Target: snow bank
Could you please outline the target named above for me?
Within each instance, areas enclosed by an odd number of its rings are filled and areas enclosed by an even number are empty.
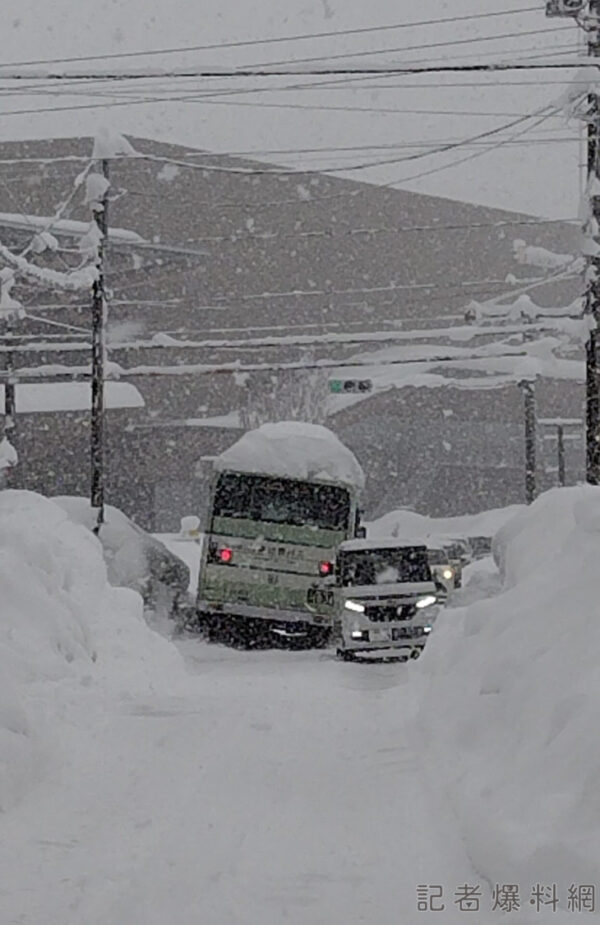
[[[434,518],[411,511],[402,509],[391,512],[368,524],[367,531],[369,538],[384,537],[396,537],[412,541],[419,540],[435,546],[452,538],[484,536],[491,537],[520,511],[527,508],[521,504],[464,516],[444,518]]]
[[[567,536],[575,527],[575,508],[587,498],[595,499],[595,491],[590,492],[588,486],[576,487],[550,490],[539,497],[532,508],[522,506],[515,517],[509,519],[495,534],[492,547],[492,553],[506,587],[513,587],[561,552]]]
[[[18,455],[16,450],[6,436],[0,442],[0,470],[13,468],[18,462]]]
[[[44,774],[60,751],[61,729],[70,698],[79,703],[89,689],[98,696],[112,692],[146,690],[166,683],[180,662],[173,646],[147,628],[143,618],[141,597],[130,591],[109,586],[100,545],[93,535],[71,521],[58,505],[34,493],[4,490],[0,496],[0,812],[21,798]]]
[[[600,775],[600,747],[595,735],[600,718],[600,622],[598,618],[598,564],[600,560],[600,488],[584,487],[549,491],[503,527],[495,540],[495,554],[504,574],[504,583],[499,594],[465,608],[442,611],[424,655],[413,668],[419,708],[416,732],[424,745],[431,782],[451,798],[472,860],[480,873],[496,883],[560,884],[563,900],[571,883],[595,883],[600,845],[600,802],[597,783]]]
[[[190,579],[189,571],[184,561],[169,550],[164,543],[141,529],[120,510],[110,505],[105,505],[105,522],[101,528],[99,538],[103,548],[109,582],[116,587],[127,587],[140,593],[146,602],[151,603],[162,594],[158,586],[165,585],[169,588],[181,591],[187,589]],[[86,498],[75,496],[58,496],[51,499],[67,513],[72,520],[92,531],[96,525],[97,515]]]
[[[339,481],[353,486],[360,490],[365,485],[365,476],[354,454],[328,429],[320,425],[292,421],[267,424],[246,433],[231,447],[214,460],[215,469],[271,474],[291,479],[315,479]]]

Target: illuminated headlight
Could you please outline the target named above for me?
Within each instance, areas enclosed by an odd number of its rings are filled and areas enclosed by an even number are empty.
[[[365,609],[364,605],[358,602],[351,600],[346,600],[344,605],[346,609],[359,613],[364,613]]]
[[[432,627],[430,626],[424,626],[423,629],[424,634],[428,634],[432,631]]]
[[[450,568],[445,568],[442,573],[443,578],[447,580],[453,579],[454,575],[454,571]]]
[[[433,595],[428,595],[416,601],[416,606],[418,609],[422,609],[432,605],[436,603],[437,598]]]
[[[351,638],[355,640],[362,640],[369,641],[369,635],[368,631],[362,630],[353,630],[351,633]]]

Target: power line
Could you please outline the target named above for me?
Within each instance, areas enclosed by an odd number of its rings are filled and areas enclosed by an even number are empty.
[[[325,32],[305,33],[288,36],[270,37],[262,39],[224,42],[201,45],[169,47],[145,51],[141,50],[130,52],[106,53],[94,55],[25,60],[0,64],[0,68],[9,67],[21,67],[38,65],[92,61],[151,56],[159,54],[180,54],[188,52],[205,51],[308,40],[318,38],[326,38],[373,33],[387,31],[485,19],[501,16],[518,15],[533,12],[539,12],[538,7],[532,6],[520,10],[504,11],[494,11],[487,13],[470,14],[456,17],[449,17],[413,22],[405,22],[387,25],[366,27]]]
[[[277,335],[269,337],[249,338],[234,341],[213,339],[198,341],[179,340],[162,333],[149,340],[138,341],[110,342],[111,351],[170,350],[255,350],[279,348],[295,348],[325,346],[359,346],[389,344],[403,344],[430,339],[448,338],[459,329],[468,329],[470,340],[499,334],[507,336],[525,332],[555,330],[547,325],[550,318],[538,323],[491,324],[477,327],[464,324],[437,329],[429,328],[389,331],[365,331],[354,334],[336,333]],[[17,353],[48,352],[66,353],[89,352],[90,344],[72,341],[45,344],[41,343],[31,345],[23,344],[14,347],[12,343],[0,347],[0,353],[13,351]],[[89,335],[83,328],[37,319],[42,322]],[[581,318],[581,315],[567,315],[567,317]]]
[[[424,157],[447,152],[468,143],[493,136],[531,119],[548,110],[547,118],[557,113],[558,108],[547,105],[540,109],[512,120],[494,128],[477,134],[459,141],[442,145],[428,151],[402,157],[382,160],[353,165],[347,165],[343,167],[344,172],[363,170],[373,167],[416,160]],[[296,175],[333,172],[340,170],[338,166],[324,166],[316,170],[281,169],[269,167],[261,168],[249,168],[227,167],[220,165],[195,164],[188,161],[156,155],[138,153],[133,156],[145,160],[171,164],[189,169],[233,174],[250,175]],[[59,107],[59,112],[67,109],[94,108],[100,103],[89,106]],[[122,159],[130,159],[133,155],[125,155]],[[111,103],[110,107],[121,103]],[[55,111],[52,109],[36,111]],[[13,110],[12,115],[19,114]]]
[[[243,70],[262,69],[289,65],[308,64],[323,61],[331,61],[385,54],[394,54],[462,45],[471,45],[475,43],[505,40],[503,39],[526,37],[534,35],[538,36],[543,34],[564,32],[568,30],[569,26],[543,28],[518,32],[500,33],[494,35],[473,37],[463,39],[449,40],[430,43],[371,50],[363,50],[307,57],[264,62],[258,62],[243,66]]]
[[[432,148],[431,150],[401,157],[353,165],[347,165],[342,168],[344,172],[367,169],[373,167],[417,160],[436,154],[445,153],[472,142],[491,137],[543,114],[542,121],[556,114],[559,108],[546,105],[540,109],[480,133],[455,142],[451,142]],[[296,175],[335,172],[341,168],[334,166],[325,166],[316,170],[284,170],[277,168],[232,168],[219,165],[193,164],[187,161],[155,155],[145,154],[137,154],[141,159],[176,165],[191,169],[213,172],[220,172],[247,175]]]
[[[366,77],[356,77],[305,84],[295,84],[274,88],[262,87],[229,89],[220,91],[203,91],[201,96],[207,99],[220,96],[289,91],[299,89],[309,90],[314,89],[326,89],[341,90],[346,89],[349,83],[374,79],[381,75],[377,72]],[[63,88],[81,86],[81,78],[71,81],[66,74],[60,83],[60,89],[45,89],[39,86],[44,77],[35,78],[30,75],[16,77],[19,86],[0,88],[0,95],[9,96],[19,95],[29,91],[37,95],[63,95]],[[98,76],[89,78],[92,88],[90,92],[73,90],[67,95],[76,96],[122,96],[127,93],[131,96],[133,91],[114,89],[98,89],[99,84],[111,82],[111,78]],[[514,59],[515,63],[543,58],[561,56],[572,54],[577,50],[571,42],[553,46],[551,51],[540,54],[527,54],[525,58],[519,57]],[[487,62],[492,55],[506,57],[506,50],[497,50],[484,53]],[[468,54],[464,53],[459,55],[458,60],[463,61],[468,58],[481,58],[482,52]],[[530,51],[538,52],[538,45],[518,50],[520,55]],[[412,65],[428,63],[427,57],[406,62]],[[164,79],[171,80],[178,79],[176,74],[167,74]],[[36,83],[22,84],[23,79],[33,79]],[[173,92],[165,86],[162,93]],[[153,78],[153,89],[156,93],[157,85]],[[451,59],[445,56],[444,60],[447,64]],[[122,79],[126,83],[126,76]],[[368,89],[359,87],[356,89]]]
[[[482,156],[500,148],[507,141],[500,139],[494,144],[490,145],[485,149],[473,152],[463,157],[446,164],[444,164],[392,181],[394,185],[400,183],[406,183],[435,174],[447,169],[451,169],[462,164]],[[513,139],[523,134],[539,124],[547,118],[547,116],[543,116],[532,125],[512,135]]]
[[[352,369],[422,364],[435,366],[444,363],[452,363],[461,365],[466,362],[513,357],[524,357],[530,355],[526,350],[466,355],[446,355],[418,358],[408,358],[400,360],[332,361],[326,360],[309,363],[304,362],[272,364],[265,363],[243,364],[236,362],[222,365],[188,364],[155,367],[149,366],[125,367],[117,366],[118,379],[125,377],[208,375],[222,374],[233,375],[246,372],[268,372],[298,370],[319,370],[348,368]],[[89,367],[78,367],[62,365],[48,365],[42,367],[22,368],[9,374],[15,379],[26,378],[67,378],[90,379]],[[8,375],[0,371],[0,380]],[[113,378],[108,374],[107,381]]]
[[[179,96],[163,97],[145,97],[141,99],[114,100],[107,102],[73,104],[65,106],[39,107],[25,109],[7,110],[3,112],[2,117],[59,112],[81,111],[153,104],[180,103],[204,103],[208,101],[210,105],[270,105],[257,103],[247,104],[237,101],[228,101],[217,99],[221,95],[239,95],[243,90],[233,90],[211,95],[207,93],[199,95],[187,93]],[[393,85],[385,89],[402,90],[419,89],[424,90],[433,89],[437,90],[458,87],[476,89],[485,89],[506,86],[547,86],[553,84],[565,87],[563,81],[516,81],[492,84],[460,83],[450,83],[446,81],[440,84]],[[297,85],[292,89],[307,89],[320,90],[324,84]],[[396,71],[386,74],[378,71],[371,76],[397,76],[402,72]],[[445,69],[436,68],[428,70],[422,70],[418,73],[438,72]],[[357,107],[344,107],[344,111],[364,111]],[[279,92],[290,88],[269,88],[269,92]],[[588,82],[580,81],[583,89],[588,86]],[[245,92],[258,92],[261,88],[254,88]],[[388,110],[369,108],[371,112]],[[497,67],[486,69],[500,71]],[[487,68],[476,68],[481,71]]]
[[[435,145],[459,139],[430,139],[426,140],[406,142],[406,141],[351,145],[330,145],[310,148],[252,149],[235,150],[229,149],[225,152],[213,151],[197,151],[191,152],[186,156],[190,158],[203,158],[220,156],[230,158],[241,158],[254,159],[258,157],[281,155],[320,154],[346,152],[392,150],[402,148]],[[90,156],[82,155],[57,155],[48,157],[0,158],[0,167],[5,166],[21,167],[27,164],[38,164],[42,166],[54,166],[63,165],[68,167],[72,164],[87,163]],[[418,110],[388,110],[392,112],[427,115],[438,115],[496,117],[515,117],[527,114],[507,111],[486,112]],[[30,173],[25,175],[21,172],[12,177],[3,176],[4,181],[29,177],[38,176],[38,174]],[[561,140],[574,140],[578,136],[568,136]],[[550,128],[542,131],[554,132],[557,128]],[[536,139],[542,142],[546,139]]]
[[[581,69],[587,67],[598,67],[585,58],[578,58],[572,62],[553,62],[529,63],[525,61],[507,61],[495,63],[461,64],[443,63],[427,65],[408,64],[393,66],[387,65],[355,67],[317,67],[309,69],[277,68],[273,65],[265,68],[257,67],[241,67],[236,69],[214,68],[209,67],[182,69],[168,73],[162,71],[75,73],[71,74],[51,73],[39,75],[38,79],[60,83],[65,82],[99,80],[124,81],[179,79],[190,78],[219,79],[290,77],[351,76],[423,74],[460,72],[471,73],[492,73],[508,71],[533,71],[553,69]],[[18,80],[31,79],[37,75],[7,74],[2,79]],[[552,57],[552,53],[548,51],[548,57]]]
[[[310,64],[323,61],[327,62],[389,54],[396,54],[442,48],[477,44],[487,42],[541,35],[551,33],[562,33],[568,30],[569,26],[542,28],[517,32],[499,33],[488,36],[479,36],[467,38],[393,47],[387,47],[369,50],[364,49],[360,50],[298,58],[256,62],[237,68],[232,68],[227,72],[228,76],[235,75],[239,72],[245,72],[293,65]],[[50,74],[44,75],[44,79],[80,79],[79,75]],[[12,78],[21,79],[23,75],[16,75],[12,74],[7,75]],[[119,76],[125,79],[130,75],[125,73]],[[573,43],[573,54],[576,50],[575,43]],[[519,53],[519,48],[511,50]],[[25,75],[28,80],[33,75]],[[552,54],[552,50],[548,50],[547,54]],[[83,75],[87,77],[97,75]]]

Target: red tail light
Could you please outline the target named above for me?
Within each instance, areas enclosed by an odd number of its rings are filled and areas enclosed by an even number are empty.
[[[325,576],[330,575],[333,571],[333,563],[329,561],[321,561],[319,564],[319,572],[321,576]]]
[[[227,564],[231,563],[233,557],[233,553],[232,549],[227,547],[219,548],[218,555],[219,559],[223,564]]]

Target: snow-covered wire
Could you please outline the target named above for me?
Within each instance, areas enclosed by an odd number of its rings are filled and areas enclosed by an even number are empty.
[[[47,325],[80,333],[90,336],[90,330],[79,326],[59,322],[35,315],[32,314],[26,310],[24,317]]]
[[[423,364],[428,365],[475,361],[512,357],[526,357],[535,342],[527,344],[528,349],[508,351],[487,352],[471,355],[445,355],[420,357],[391,360],[368,359],[364,360],[319,360],[311,362],[265,363],[244,364],[237,361],[232,363],[216,365],[202,364],[180,364],[173,366],[158,366],[142,365],[134,367],[124,367],[112,362],[107,370],[107,380],[131,377],[216,375],[221,374],[229,375],[247,372],[272,372],[292,370],[334,370],[346,368],[351,369]],[[24,378],[89,378],[91,374],[90,366],[71,366],[63,364],[49,364],[44,366],[29,368],[23,367],[11,374],[15,379]],[[4,372],[0,372],[0,381],[7,376]]]

